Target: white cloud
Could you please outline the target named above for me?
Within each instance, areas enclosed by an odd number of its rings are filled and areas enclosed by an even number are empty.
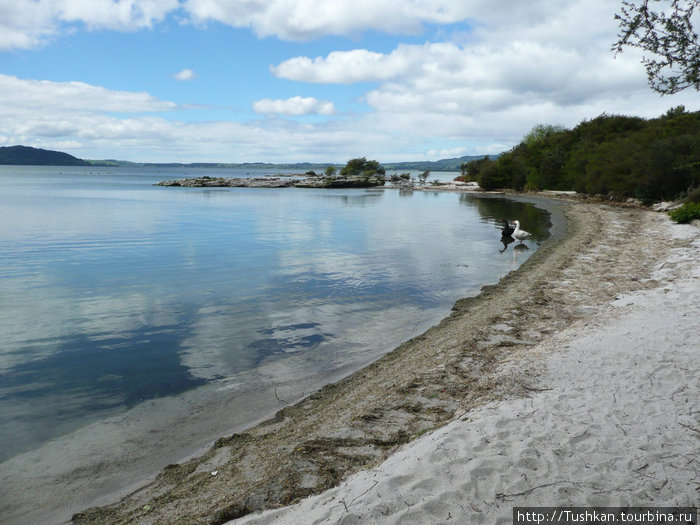
[[[0,3],[0,50],[19,48],[31,48],[37,46],[46,38],[56,33],[55,10],[50,7],[47,1],[19,1],[4,1]]]
[[[147,94],[118,91],[76,82],[54,82],[22,79],[0,74],[0,144],[8,145],[21,144],[65,151],[82,158],[120,158],[149,161],[178,160],[186,161],[221,160],[235,161],[269,159],[283,161],[291,158],[308,159],[307,145],[311,145],[319,156],[332,161],[350,140],[355,140],[352,133],[341,130],[326,132],[322,126],[302,125],[278,119],[267,122],[186,122],[152,115],[179,108],[176,104],[158,99]],[[289,113],[294,107],[323,114],[333,113],[332,102],[296,97],[282,102],[278,110]],[[269,149],[273,145],[283,145],[275,153]],[[361,138],[372,137],[373,133],[365,133]]]
[[[672,105],[685,104],[688,109],[698,106],[691,93],[678,94],[673,100],[660,98],[648,88],[638,52],[628,51],[614,59],[610,51],[617,29],[613,16],[619,5],[610,0],[570,2],[563,6],[546,0],[520,4],[496,0],[492,2],[468,2],[478,15],[473,19],[474,31],[449,41],[412,45],[400,44],[390,53],[379,53],[364,49],[330,53],[325,57],[293,57],[271,68],[275,76],[301,82],[330,83],[376,82],[377,86],[364,94],[363,100],[373,111],[362,119],[366,127],[376,125],[396,134],[429,137],[446,141],[449,147],[431,149],[425,153],[431,157],[460,146],[454,143],[471,144],[474,152],[493,152],[493,143],[503,150],[517,142],[533,125],[543,122],[574,126],[583,119],[592,118],[604,112],[634,114],[646,117],[658,116]]]
[[[281,78],[299,81],[319,83],[350,83],[388,80],[407,71],[410,66],[408,62],[408,57],[398,56],[403,54],[398,50],[388,56],[380,53],[373,52],[363,49],[344,52],[331,52],[327,58],[317,57],[313,60],[307,57],[296,57],[285,61],[278,65],[271,68],[272,73]]]
[[[126,113],[138,113],[168,111],[176,108],[176,103],[160,100],[144,92],[136,92],[116,91],[80,82],[58,82],[20,79],[13,76],[0,74],[0,115],[20,115],[24,114],[41,115],[48,113],[61,114],[67,112],[71,114],[115,112]]]
[[[426,23],[445,24],[468,20],[469,26],[446,27],[441,41],[396,45],[392,51],[380,52],[361,44],[351,51],[330,51],[324,56],[293,56],[271,67],[273,76],[298,82],[325,84],[375,83],[352,104],[363,103],[369,111],[352,115],[336,101],[299,97],[247,101],[257,114],[287,118],[188,122],[173,119],[171,111],[197,107],[193,104],[180,106],[145,93],[118,91],[77,82],[47,82],[0,75],[0,144],[34,144],[49,148],[72,144],[70,153],[86,158],[121,157],[135,160],[228,161],[341,161],[364,155],[384,162],[480,153],[496,153],[514,145],[536,123],[551,123],[571,126],[605,112],[654,117],[681,103],[691,110],[699,109],[696,91],[662,98],[648,88],[639,53],[631,49],[614,59],[609,49],[618,31],[613,16],[620,3],[616,0],[590,0],[513,2],[509,0],[416,0],[398,3],[387,0],[187,0],[178,5],[177,1],[45,0],[0,1],[0,49],[36,46],[64,31],[82,27],[128,29],[152,26],[169,14],[201,23],[215,21],[282,38],[301,39],[331,34],[359,35],[366,30],[413,33]],[[295,122],[294,117],[315,114],[331,116],[343,114],[319,123]],[[187,69],[175,76],[192,78]],[[207,105],[207,100],[189,101]]]
[[[432,158],[451,158],[463,156],[468,154],[469,152],[466,147],[456,147],[458,148],[444,149],[434,149],[428,150],[427,155]]]
[[[332,115],[336,112],[332,102],[319,100],[313,97],[303,97],[297,96],[284,100],[280,100],[264,99],[254,102],[253,107],[254,111],[259,114],[268,115],[300,116],[313,114],[328,115]]]
[[[161,21],[171,12],[179,7],[179,0],[56,0],[50,2],[57,11],[59,20],[66,22],[82,22],[90,29],[134,30],[153,26],[156,23]]]
[[[132,31],[149,27],[165,19],[168,14],[179,8],[179,0],[1,0],[0,5],[0,50],[33,48],[45,44],[52,38],[63,32],[72,30],[78,24],[84,24],[89,30],[106,29],[124,31]]]
[[[473,2],[455,2],[451,0],[407,0],[397,3],[392,0],[183,0],[61,0],[3,0],[0,6],[0,49],[30,48],[45,44],[47,40],[61,33],[84,25],[88,30],[106,29],[122,31],[131,31],[150,27],[170,16],[201,25],[211,22],[219,22],[236,28],[249,28],[262,37],[273,36],[287,40],[307,40],[328,35],[356,35],[368,30],[373,30],[396,34],[418,34],[425,23],[436,24],[452,23],[465,20],[472,9]]]
[[[395,34],[418,34],[425,23],[449,23],[465,20],[470,10],[469,2],[455,2],[451,0],[405,0],[401,2],[385,0],[186,0],[184,6],[193,19],[200,22],[217,21],[236,27],[251,27],[259,36],[274,36],[290,40],[306,40],[327,35],[352,35],[368,30],[375,30]]]
[[[189,81],[193,80],[196,76],[196,74],[193,70],[189,69],[184,69],[174,75],[173,78],[180,81]]]

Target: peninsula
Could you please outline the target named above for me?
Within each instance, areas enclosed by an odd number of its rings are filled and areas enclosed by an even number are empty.
[[[165,181],[155,184],[163,186],[200,187],[271,187],[275,188],[284,187],[323,188],[365,188],[385,185],[386,179],[386,170],[375,160],[368,160],[363,157],[350,160],[337,174],[335,167],[329,166],[322,175],[309,171],[303,175],[284,177],[264,177],[252,178],[248,177],[214,178],[208,176]]]
[[[385,185],[385,178],[378,176],[365,177],[361,176],[353,176],[331,177],[313,175],[303,178],[293,176],[287,177],[197,177],[162,181],[154,185],[173,187],[243,187],[266,188],[283,188],[287,187],[312,188],[362,188],[380,186]]]

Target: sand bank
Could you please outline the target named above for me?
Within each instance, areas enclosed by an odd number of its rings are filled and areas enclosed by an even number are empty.
[[[540,250],[519,269],[475,298],[459,301],[449,318],[366,368],[285,409],[267,423],[220,440],[203,456],[168,468],[153,481],[114,506],[88,510],[75,518],[79,523],[170,523],[182,518],[189,523],[221,523],[242,516],[241,523],[382,522],[437,523],[459,517],[461,521],[493,523],[509,519],[513,504],[634,503],[673,501],[697,503],[697,462],[698,410],[697,345],[690,334],[698,332],[697,227],[671,225],[665,216],[640,210],[573,204],[566,207],[570,227],[565,238]],[[287,508],[258,515],[259,510],[283,506],[342,483],[339,487]]]

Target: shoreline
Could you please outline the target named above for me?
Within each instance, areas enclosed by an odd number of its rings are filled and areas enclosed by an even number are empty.
[[[128,496],[115,506],[90,509],[76,516],[76,523],[154,523],[172,520],[176,515],[217,524],[264,509],[283,506],[335,486],[349,474],[378,465],[398,447],[488,403],[530,396],[543,372],[541,358],[528,352],[572,324],[595,315],[618,295],[655,286],[650,274],[655,262],[680,241],[656,235],[650,243],[623,234],[641,225],[650,231],[668,219],[648,211],[587,204],[564,203],[571,227],[565,238],[540,248],[520,269],[503,278],[498,285],[483,288],[479,296],[456,302],[452,315],[423,334],[403,344],[383,358],[339,382],[327,386],[296,405],[281,410],[274,419],[239,434],[219,439],[207,453],[184,463],[169,466],[153,482]],[[575,269],[586,269],[584,279],[576,275]],[[609,279],[600,280],[603,271]],[[608,252],[601,258],[601,248]]]
[[[301,353],[285,360],[285,373],[273,361],[258,370],[262,380],[281,377],[282,381],[264,388],[250,380],[251,388],[240,390],[242,380],[238,378],[201,387],[179,396],[148,400],[127,410],[98,420],[49,441],[43,446],[15,456],[2,463],[0,481],[6,488],[0,502],[1,513],[8,524],[39,520],[48,523],[66,523],[73,514],[89,507],[113,504],[151,480],[169,464],[182,462],[206,452],[217,439],[232,432],[240,432],[271,417],[284,406],[298,401],[330,382],[338,381],[392,349],[407,338],[419,334],[448,315],[455,299],[479,291],[478,284],[462,294],[448,293],[437,314],[426,315],[419,308],[408,308],[410,316],[399,331],[393,323],[388,327],[385,314],[377,325],[387,326],[386,332],[373,338],[368,349],[374,357],[357,362],[336,358],[332,368],[316,366],[328,362],[325,352],[311,363],[319,373],[302,372],[305,354]],[[536,250],[532,245],[529,252],[509,251],[504,256],[506,273]],[[494,233],[493,244],[497,244],[499,230],[489,224]],[[288,373],[290,363],[299,372],[294,376]],[[490,283],[497,283],[501,276],[496,276]],[[449,258],[453,263],[466,262]]]
[[[624,247],[599,242],[587,248],[581,259],[589,268],[588,276],[579,275],[583,267],[575,263],[554,281],[590,298],[607,288],[595,301],[588,300],[570,324],[528,348],[517,348],[511,360],[501,364],[502,375],[516,374],[523,365],[532,369],[532,383],[525,395],[514,394],[458,415],[446,425],[403,446],[381,464],[348,477],[339,486],[288,507],[252,514],[229,523],[239,525],[291,525],[304,523],[512,523],[514,507],[674,507],[697,511],[700,463],[696,454],[700,433],[700,374],[697,335],[700,331],[700,245],[698,225],[674,225],[663,215],[646,215],[636,233],[637,251],[624,239],[624,222],[611,225]],[[618,278],[627,276],[636,286],[620,286]],[[623,261],[626,274],[618,274],[613,267]],[[613,270],[601,280],[600,269]],[[650,263],[646,269],[637,262]]]

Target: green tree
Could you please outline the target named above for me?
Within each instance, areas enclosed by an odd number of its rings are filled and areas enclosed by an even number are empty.
[[[485,189],[507,188],[535,190],[550,189],[573,189],[581,193],[600,194],[621,199],[632,197],[648,202],[664,199],[677,199],[693,193],[700,183],[700,112],[687,112],[683,106],[677,106],[659,118],[647,120],[641,118],[616,115],[605,115],[583,122],[570,131],[560,129],[554,126],[538,125],[516,147],[500,156],[497,160],[480,163],[475,169],[479,183]]]
[[[619,22],[620,32],[617,40],[612,48],[616,56],[626,46],[639,48],[652,54],[655,58],[643,57],[642,62],[646,68],[649,85],[656,91],[662,94],[673,94],[690,87],[700,90],[700,45],[692,24],[694,11],[700,6],[700,0],[674,0],[670,2],[657,0],[642,0],[641,2],[623,1],[620,12],[614,16]],[[665,6],[671,10],[662,10]]]
[[[417,176],[421,184],[425,184],[427,179],[430,175],[430,171],[428,169]]]
[[[385,176],[385,169],[375,160],[368,160],[364,157],[349,160],[344,168],[342,168],[340,174],[346,176],[357,176],[361,175],[367,177],[378,175]]]
[[[501,155],[496,162],[489,160],[481,164],[478,179],[479,186],[487,190],[499,189],[511,187],[512,175],[511,170],[513,163],[512,153],[508,152]]]
[[[462,175],[465,179],[474,180],[478,180],[481,169],[486,165],[491,162],[492,162],[488,155],[482,158],[469,161],[465,163],[462,163],[460,167]]]
[[[330,178],[335,176],[337,170],[335,169],[337,168],[331,165],[330,165],[326,168],[325,173],[326,177],[328,177]]]
[[[563,126],[544,124],[539,124],[534,126],[530,132],[526,134],[522,141],[527,145],[532,145],[538,142],[549,139],[554,134],[563,132],[566,130]]]

